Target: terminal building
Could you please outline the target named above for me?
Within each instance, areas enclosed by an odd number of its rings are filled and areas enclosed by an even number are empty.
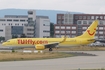
[[[18,36],[19,38],[21,34],[24,34],[28,37],[49,37],[50,35],[50,20],[48,16],[36,16],[36,14],[35,10],[30,10],[26,13],[28,13],[28,15],[5,15],[4,18],[0,18],[0,37],[5,37],[5,40],[11,39],[13,36]]]
[[[105,14],[73,14],[67,13],[65,14],[57,14],[57,24],[54,25],[54,31],[55,29],[54,33],[55,37],[63,37],[61,36],[73,37],[81,35],[88,27],[94,20],[99,19],[99,24],[97,29],[96,36],[94,37],[99,38],[105,38]]]

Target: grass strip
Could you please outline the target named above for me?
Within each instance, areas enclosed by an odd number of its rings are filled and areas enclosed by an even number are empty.
[[[22,53],[18,52],[13,52],[15,53],[7,52],[0,52],[0,61],[15,61],[28,60],[37,60],[48,59],[61,58],[70,57],[75,56],[67,53],[54,52],[50,53],[46,52],[48,53],[24,53],[20,52]]]

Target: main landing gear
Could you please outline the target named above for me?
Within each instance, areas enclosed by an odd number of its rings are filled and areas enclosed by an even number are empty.
[[[49,51],[53,51],[53,49],[51,48],[49,48]]]

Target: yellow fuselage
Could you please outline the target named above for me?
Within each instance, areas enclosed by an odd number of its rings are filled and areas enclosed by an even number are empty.
[[[11,45],[9,46],[34,46],[38,44],[44,44],[42,45],[47,44],[53,43],[56,42],[54,43],[58,42],[59,44],[59,46],[73,46],[84,45],[94,42],[92,41],[88,41],[89,38],[81,38],[83,39],[79,38],[66,38],[65,42],[64,40],[63,42],[64,38],[17,38],[15,39],[11,39],[11,41],[9,43],[7,42],[4,43],[5,47],[7,44],[7,46]]]

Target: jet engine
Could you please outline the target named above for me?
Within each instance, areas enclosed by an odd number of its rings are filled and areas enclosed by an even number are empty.
[[[37,50],[44,50],[45,48],[45,46],[43,45],[36,45],[35,48]]]

